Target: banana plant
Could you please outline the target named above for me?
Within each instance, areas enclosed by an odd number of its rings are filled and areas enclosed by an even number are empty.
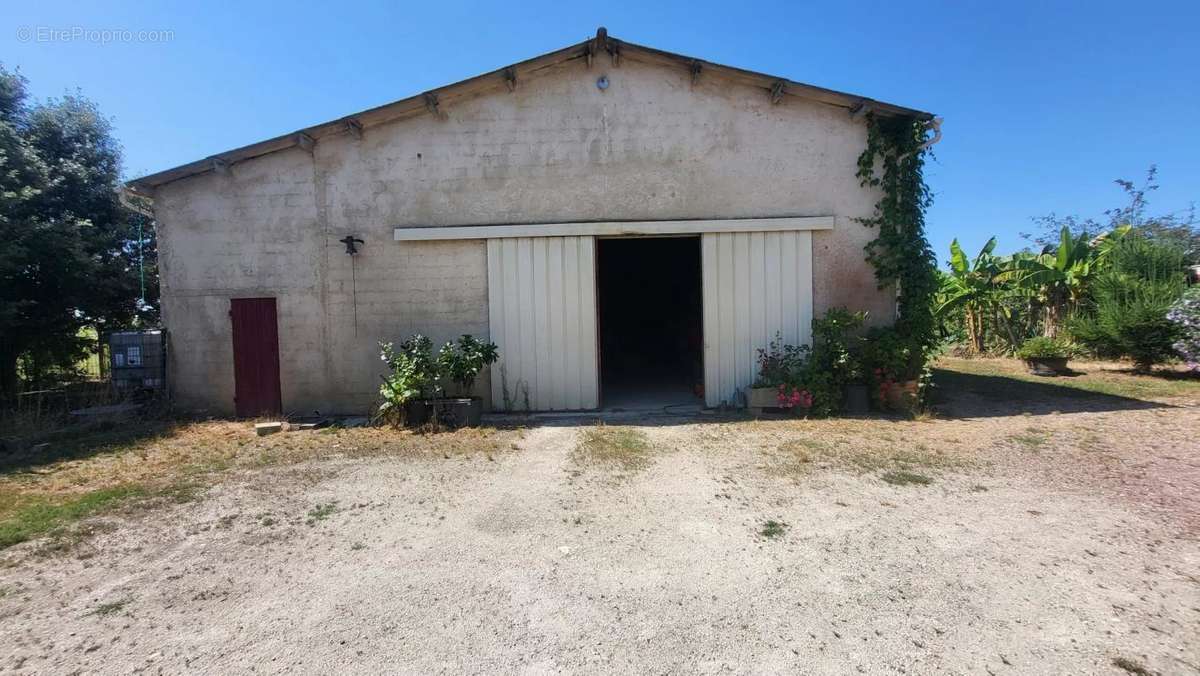
[[[1052,338],[1057,336],[1058,329],[1065,315],[1074,311],[1084,297],[1089,282],[1100,263],[1097,258],[1088,236],[1083,234],[1073,238],[1067,228],[1063,227],[1060,233],[1060,241],[1057,247],[1046,246],[1039,255],[1027,256],[1014,256],[1004,270],[998,276],[998,281],[1011,282],[1018,288],[1035,293],[1043,308],[1044,315],[1043,328],[1044,335]]]
[[[996,309],[1001,290],[995,282],[999,271],[998,260],[992,253],[996,246],[996,240],[993,236],[987,241],[973,261],[969,260],[956,239],[951,242],[950,274],[944,277],[940,295],[942,299],[936,310],[936,314],[941,316],[950,311],[961,307],[964,311],[967,334],[973,350],[980,353],[985,349],[986,319]]]

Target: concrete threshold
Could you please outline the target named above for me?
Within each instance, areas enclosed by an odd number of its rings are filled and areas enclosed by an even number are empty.
[[[492,413],[482,415],[483,424],[499,425],[528,423],[541,424],[584,424],[600,421],[605,422],[650,419],[683,418],[705,418],[717,415],[717,411],[696,406],[665,406],[667,407],[628,409],[604,409],[585,411],[535,412],[527,413]]]

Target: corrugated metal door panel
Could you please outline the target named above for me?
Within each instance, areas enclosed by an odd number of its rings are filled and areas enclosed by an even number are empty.
[[[578,352],[581,356],[578,380],[580,387],[580,409],[599,408],[599,372],[596,293],[595,242],[594,237],[581,237],[579,242],[578,277],[580,281],[579,305],[581,309],[580,326],[580,343]]]
[[[235,386],[235,407],[238,417],[255,417],[265,415],[278,415],[281,411],[281,393],[279,371],[279,352],[276,298],[240,298],[231,300],[230,313],[232,328]]]
[[[767,347],[778,332],[787,344],[810,344],[813,311],[811,234],[805,230],[762,233],[705,233],[702,237],[706,405],[716,406],[723,402],[736,403],[736,392],[751,385],[757,373],[756,350]]]
[[[527,399],[532,410],[576,410],[596,408],[599,403],[596,322],[594,238],[586,237],[512,238],[488,240],[489,315],[491,338],[499,347],[500,359],[492,368],[492,407],[502,409],[507,404],[517,410],[524,410]]]
[[[533,304],[534,332],[532,344],[535,358],[539,361],[536,371],[536,384],[533,390],[534,397],[532,401],[533,407],[539,410],[545,410],[549,402],[553,400],[552,391],[552,370],[546,360],[550,353],[549,344],[551,337],[549,311],[549,298],[551,294],[547,288],[547,293],[533,292]],[[545,238],[531,239],[532,251],[532,270],[534,283],[545,285],[549,282],[547,242]]]
[[[546,362],[551,373],[562,373],[565,368],[565,352],[564,347],[566,343],[565,318],[565,298],[563,293],[551,293],[548,298],[549,304],[547,311],[549,329],[548,336],[550,347]],[[551,238],[546,241],[547,251],[547,279],[562,279],[564,267],[562,238]],[[551,378],[549,395],[550,401],[564,401],[567,390],[564,378]]]
[[[721,353],[721,342],[719,338],[720,321],[719,302],[718,247],[718,235],[704,235],[701,239],[702,273],[703,336],[704,344],[704,388],[706,395],[706,404],[712,407],[714,399],[719,403],[719,396],[715,398],[710,394],[720,391],[719,381]]]

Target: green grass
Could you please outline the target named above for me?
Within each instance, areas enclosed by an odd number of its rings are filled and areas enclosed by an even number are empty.
[[[125,598],[114,601],[105,603],[98,605],[89,615],[105,616],[117,613],[133,600],[129,598]]]
[[[1011,435],[1010,440],[1030,450],[1035,451],[1045,445],[1048,440],[1047,436],[1039,430],[1031,427],[1026,433]]]
[[[790,527],[787,523],[773,520],[767,520],[759,532],[761,536],[770,539],[776,539],[783,536]]]
[[[319,522],[329,518],[332,514],[336,512],[336,501],[323,504],[319,503],[307,513],[306,525],[312,526]]]
[[[1073,375],[1050,378],[1033,375],[1027,372],[1023,363],[1014,359],[977,359],[943,358],[937,364],[944,372],[1008,378],[1014,381],[1013,387],[1019,391],[1021,382],[1061,389],[1064,395],[1092,393],[1136,399],[1148,399],[1182,397],[1200,397],[1200,379],[1180,371],[1160,370],[1152,374],[1137,374],[1129,370],[1120,370],[1118,365],[1109,364],[1102,368],[1096,363],[1071,362],[1068,366],[1074,370]]]
[[[898,486],[909,485],[927,485],[932,483],[933,479],[927,476],[904,470],[894,470],[884,473],[880,478],[887,483]]]
[[[1136,661],[1122,656],[1118,656],[1112,660],[1113,665],[1129,673],[1139,676],[1153,676],[1154,672],[1152,672],[1140,663]]]
[[[96,490],[62,499],[55,499],[44,497],[16,498],[9,496],[0,496],[0,502],[20,500],[20,504],[15,504],[6,518],[0,521],[0,550],[52,532],[80,519],[105,511],[131,499],[144,497],[148,494],[143,487],[136,485],[125,485],[116,487]]]

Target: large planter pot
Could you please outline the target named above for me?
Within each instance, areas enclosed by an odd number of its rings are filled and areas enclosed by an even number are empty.
[[[1067,371],[1068,357],[1039,357],[1037,358],[1026,358],[1025,362],[1031,374],[1042,376],[1056,376]]]
[[[869,413],[869,395],[867,386],[863,384],[851,384],[846,386],[843,405],[845,412],[851,415],[863,415]]]
[[[483,408],[482,399],[478,397],[465,398],[448,398],[417,400],[410,401],[405,406],[405,424],[410,427],[419,427],[435,420],[451,428],[474,427],[480,425]]]
[[[411,427],[418,427],[427,423],[431,418],[431,408],[429,400],[411,400],[404,405],[405,415],[404,421],[406,426]]]
[[[441,399],[434,402],[438,412],[440,420],[452,428],[469,427],[477,427],[480,423],[483,410],[483,403],[481,398],[477,397],[464,398],[453,398]]]
[[[778,394],[778,389],[774,387],[761,387],[747,389],[747,407],[752,414],[759,415],[763,413],[764,409],[773,409],[779,407]]]
[[[911,380],[891,383],[885,394],[885,402],[889,409],[900,411],[911,411],[916,408],[919,385],[919,380]]]

